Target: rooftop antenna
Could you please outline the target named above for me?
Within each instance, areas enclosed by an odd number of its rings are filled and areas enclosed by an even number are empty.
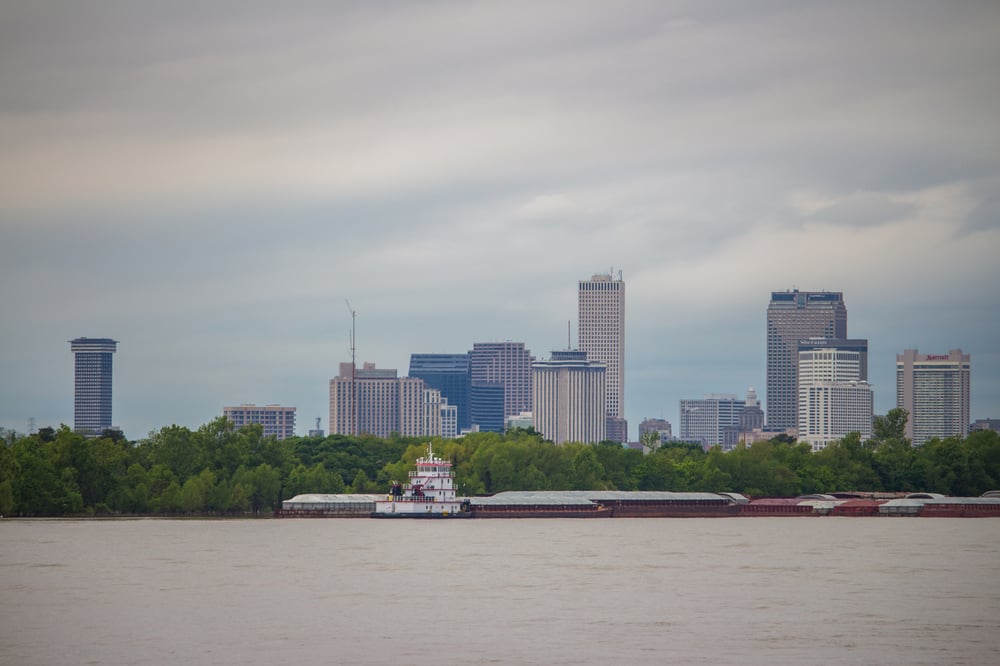
[[[567,351],[572,351],[571,342],[571,320],[567,320]]]
[[[351,364],[351,414],[350,433],[353,437],[356,433],[357,409],[356,400],[356,317],[357,313],[352,307],[349,300],[345,299],[346,304],[352,319],[352,326],[350,338]]]
[[[315,422],[316,420],[316,425],[315,429],[318,430],[320,429],[321,417],[316,417]]]

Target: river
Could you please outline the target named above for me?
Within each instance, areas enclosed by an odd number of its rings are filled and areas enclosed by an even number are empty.
[[[361,519],[249,520],[0,520],[0,664],[404,664],[410,666],[488,663],[509,664],[1000,664],[1000,519],[852,518],[822,518],[390,521]]]

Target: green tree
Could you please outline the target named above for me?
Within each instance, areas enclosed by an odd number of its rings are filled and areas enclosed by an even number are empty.
[[[876,416],[874,421],[873,432],[873,439],[876,442],[886,442],[890,440],[905,440],[905,429],[908,418],[908,411],[902,408],[893,408],[884,416]]]

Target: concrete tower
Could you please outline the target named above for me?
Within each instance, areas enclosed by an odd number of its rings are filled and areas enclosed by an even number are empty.
[[[606,435],[606,390],[605,381],[606,369],[603,364],[588,360],[585,351],[553,351],[550,361],[541,361],[533,364],[533,422],[535,430],[558,445],[568,442],[595,443],[603,441]]]
[[[589,280],[581,280],[578,284],[578,328],[579,350],[585,352],[589,361],[601,363],[606,367],[606,406],[608,420],[616,434],[627,435],[627,425],[624,421],[624,394],[625,284],[619,271],[617,277],[607,274],[595,275]]]
[[[70,341],[71,349],[75,357],[74,424],[74,430],[88,434],[100,435],[104,430],[112,427],[112,356],[116,351],[117,341],[105,338],[90,338],[82,337]]]

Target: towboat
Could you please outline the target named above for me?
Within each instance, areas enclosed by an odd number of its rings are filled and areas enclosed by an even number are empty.
[[[428,444],[428,454],[416,461],[416,471],[409,471],[409,483],[404,485],[396,481],[392,481],[389,494],[375,502],[375,511],[370,515],[374,518],[466,518],[472,516],[467,499],[459,499],[456,495],[452,462],[433,455],[432,444]]]

